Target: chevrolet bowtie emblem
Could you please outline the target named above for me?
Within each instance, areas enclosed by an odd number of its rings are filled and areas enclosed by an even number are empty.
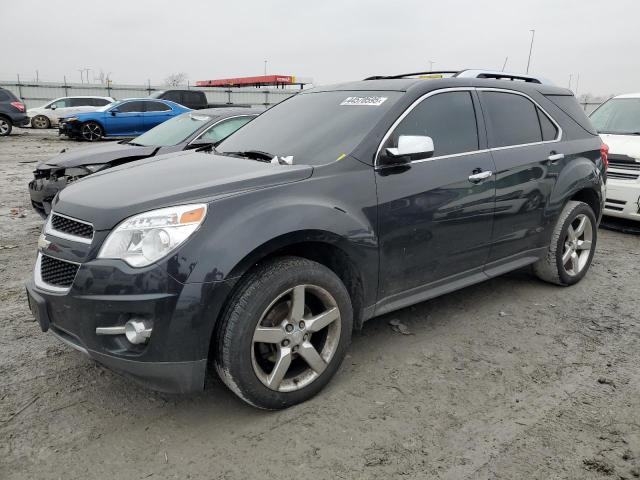
[[[39,238],[38,239],[38,249],[41,251],[46,250],[50,246],[51,242],[46,239],[44,234],[40,234]]]

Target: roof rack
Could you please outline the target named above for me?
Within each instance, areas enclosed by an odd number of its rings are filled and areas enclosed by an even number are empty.
[[[396,79],[415,77],[427,77],[441,75],[449,75],[453,78],[467,78],[490,79],[503,79],[513,81],[521,81],[529,83],[533,83],[549,85],[553,85],[553,83],[541,77],[525,74],[473,69],[468,69],[457,71],[430,71],[409,73],[389,76],[374,76],[366,78],[365,80]]]

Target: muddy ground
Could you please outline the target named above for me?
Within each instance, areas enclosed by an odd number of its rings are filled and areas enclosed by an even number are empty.
[[[601,230],[595,262],[585,280],[570,289],[543,284],[523,270],[368,322],[355,338],[349,355],[329,387],[310,402],[281,412],[261,412],[245,405],[217,381],[199,395],[175,396],[150,392],[92,362],[38,329],[28,311],[23,284],[30,274],[42,221],[30,208],[26,186],[35,163],[65,148],[78,148],[82,144],[60,140],[54,132],[19,130],[9,138],[0,138],[0,436],[0,479],[174,478],[179,479],[338,479],[402,478],[483,479],[634,479],[640,475],[640,236]],[[394,319],[406,326],[405,336],[389,325]]]

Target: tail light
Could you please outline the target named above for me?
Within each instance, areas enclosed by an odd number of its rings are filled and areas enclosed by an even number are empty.
[[[10,104],[21,112],[24,112],[25,110],[25,106],[23,103],[16,101],[15,101]]]
[[[609,149],[608,145],[603,143],[601,146],[600,151],[601,157],[605,167],[605,170],[607,170],[609,165],[608,155],[609,153]]]

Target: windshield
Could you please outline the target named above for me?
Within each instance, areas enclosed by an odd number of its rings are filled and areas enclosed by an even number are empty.
[[[199,129],[209,123],[215,117],[190,112],[180,115],[162,123],[134,139],[129,143],[145,146],[153,146],[162,147],[175,145],[184,141]]]
[[[593,113],[590,118],[598,133],[608,134],[633,135],[640,135],[640,98],[615,98],[606,102]]]
[[[314,93],[301,93],[273,107],[253,120],[220,144],[216,149],[219,154],[257,151],[281,157],[291,157],[294,164],[320,165],[332,162],[342,156],[350,154],[366,135],[401,96],[402,92],[386,91],[331,91]]]

